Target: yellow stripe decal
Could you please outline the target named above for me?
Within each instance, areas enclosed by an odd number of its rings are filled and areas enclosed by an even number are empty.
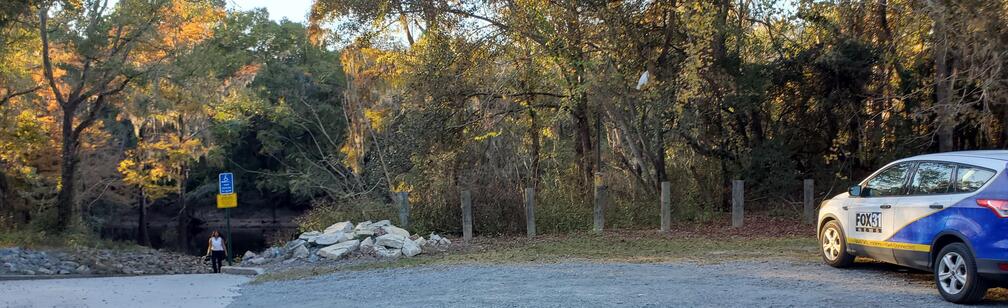
[[[899,242],[881,241],[860,239],[852,238],[848,238],[847,241],[848,243],[853,244],[864,246],[876,247],[894,249],[915,251],[924,252],[930,252],[930,246],[923,244],[916,244]]]

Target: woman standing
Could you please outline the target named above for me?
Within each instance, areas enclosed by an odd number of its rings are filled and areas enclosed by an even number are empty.
[[[223,259],[227,256],[227,252],[224,240],[220,235],[219,231],[214,230],[209,238],[208,243],[207,255],[211,257],[212,265],[214,273],[220,273],[221,268]]]

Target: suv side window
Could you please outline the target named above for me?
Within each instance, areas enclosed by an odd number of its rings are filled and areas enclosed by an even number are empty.
[[[869,197],[893,196],[902,194],[905,182],[907,178],[912,165],[910,162],[904,162],[889,167],[885,169],[872,178],[867,181],[862,190],[862,195]]]
[[[967,165],[959,165],[957,170],[955,182],[956,184],[956,190],[959,192],[971,192],[975,191],[981,187],[994,176],[995,172],[993,170]]]
[[[921,162],[918,165],[911,182],[910,195],[942,194],[951,192],[951,184],[953,172],[956,166],[950,163],[938,162]]]

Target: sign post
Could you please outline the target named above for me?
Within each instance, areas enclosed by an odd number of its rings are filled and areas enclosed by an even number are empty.
[[[230,217],[230,209],[237,207],[237,195],[234,191],[234,181],[233,174],[229,172],[219,174],[219,193],[217,196],[217,207],[225,210],[226,228],[226,234],[227,256],[228,264],[232,266],[232,256],[233,254],[231,242]]]
[[[226,239],[227,252],[226,256],[229,266],[232,266],[232,254],[233,254],[231,242],[230,218],[230,208],[225,208],[226,224],[226,235],[227,241]]]

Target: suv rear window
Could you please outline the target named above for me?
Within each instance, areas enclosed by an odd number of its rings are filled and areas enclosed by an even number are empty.
[[[972,192],[977,190],[993,177],[996,172],[988,169],[966,165],[959,165],[957,170],[956,181],[956,190],[959,192]]]

